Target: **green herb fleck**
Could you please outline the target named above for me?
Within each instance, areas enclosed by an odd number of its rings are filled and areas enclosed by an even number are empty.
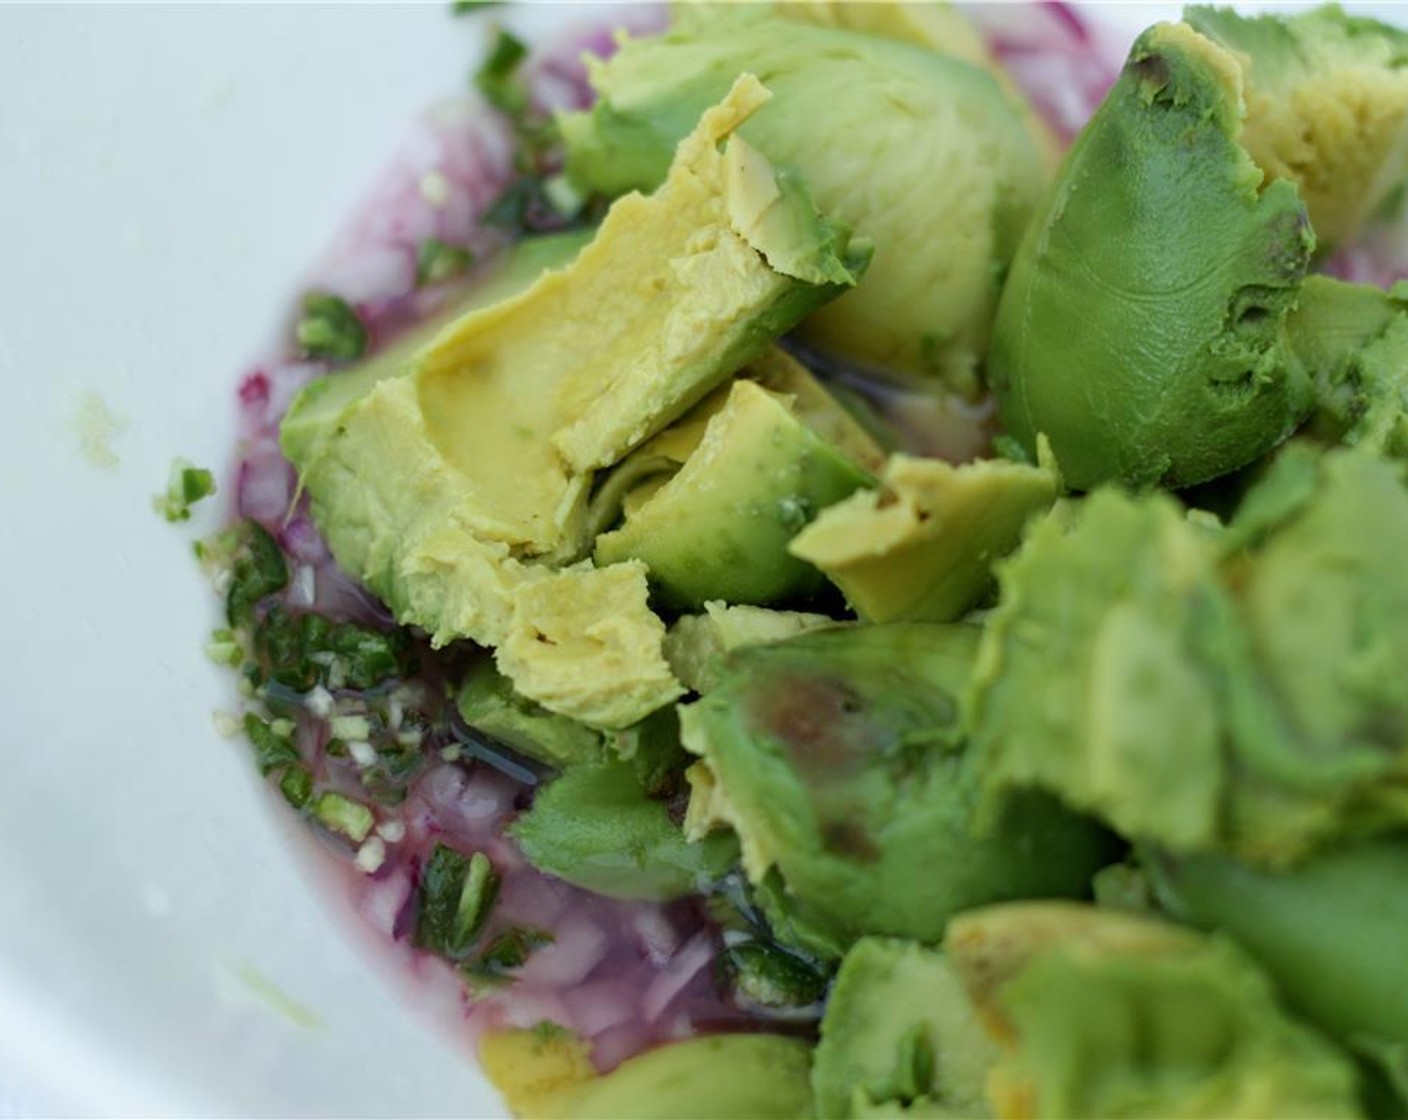
[[[197,467],[186,460],[177,458],[172,464],[166,490],[153,498],[153,506],[170,524],[190,520],[192,506],[215,493],[217,488],[213,473],[208,469]]]
[[[423,240],[417,254],[417,286],[423,286],[444,281],[464,274],[473,264],[473,255],[468,249],[450,245],[434,237]]]
[[[212,632],[205,645],[205,653],[214,664],[230,668],[238,668],[243,661],[244,653],[243,645],[235,631],[228,628],[221,628]]]
[[[369,807],[335,792],[324,791],[312,803],[312,816],[331,831],[337,833],[358,844],[365,840],[370,833],[375,823],[374,815]]]
[[[475,85],[491,104],[510,114],[521,114],[527,107],[527,94],[517,72],[528,51],[523,42],[502,28],[496,28],[494,41],[486,59],[475,76]]]
[[[304,356],[341,361],[350,361],[361,357],[365,351],[369,332],[351,306],[342,298],[322,293],[310,293],[304,297],[302,316],[296,326],[295,337]]]
[[[554,936],[546,930],[524,927],[512,927],[493,939],[483,951],[461,967],[461,975],[473,993],[477,994],[513,983],[514,977],[509,974],[522,967],[534,951],[554,942]]]
[[[279,787],[284,797],[295,810],[302,811],[307,808],[312,799],[313,791],[313,779],[309,770],[301,765],[288,767],[280,781]]]
[[[719,958],[720,970],[744,1003],[768,1009],[787,1009],[808,1007],[820,1000],[826,988],[826,977],[806,960],[775,945],[761,941],[748,941],[726,948]]]
[[[469,857],[438,843],[422,871],[420,886],[420,902],[414,939],[415,945],[453,960],[459,960],[468,954],[483,927],[497,895],[499,880],[487,856],[478,851]]]
[[[412,666],[409,640],[402,631],[384,632],[348,623],[338,623],[314,613],[293,614],[277,606],[269,610],[254,630],[254,651],[267,677],[294,691],[305,692],[320,684],[366,691],[390,679],[409,675]]]
[[[556,174],[544,180],[542,186],[542,196],[555,213],[566,219],[572,219],[582,212],[589,200],[575,188],[565,174]]]
[[[245,713],[243,723],[244,731],[254,750],[262,774],[267,775],[274,771],[299,762],[300,757],[293,743],[292,736],[278,733],[269,723],[254,712]]]
[[[498,6],[504,0],[452,0],[451,7],[451,15],[457,17],[466,15],[482,9]]]
[[[245,520],[195,545],[195,554],[200,564],[218,585],[228,580],[226,611],[229,626],[236,629],[252,621],[258,602],[286,586],[288,581],[287,565],[282,552],[273,537],[254,521]]]

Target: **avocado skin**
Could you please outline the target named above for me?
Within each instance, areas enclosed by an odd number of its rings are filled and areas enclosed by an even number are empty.
[[[1111,480],[1134,486],[1190,486],[1235,470],[1283,441],[1309,413],[1315,400],[1309,379],[1286,339],[1286,325],[1316,242],[1295,185],[1282,179],[1263,185],[1261,173],[1238,142],[1240,73],[1234,57],[1183,25],[1159,24],[1139,37],[1115,86],[1073,146],[1024,237],[1000,299],[986,368],[1004,425],[1033,456],[1039,433],[1047,436],[1068,487],[1082,491]]]

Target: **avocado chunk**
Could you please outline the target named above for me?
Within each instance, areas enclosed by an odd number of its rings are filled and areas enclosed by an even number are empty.
[[[564,1089],[554,1097],[539,1097],[534,1115],[546,1120],[701,1120],[806,1120],[811,1114],[812,1099],[808,1081],[811,1048],[801,1040],[766,1034],[709,1035],[666,1044],[628,1060],[611,1072]]]
[[[747,380],[735,381],[722,408],[708,422],[699,445],[675,474],[626,519],[621,528],[598,537],[594,556],[598,565],[639,558],[649,569],[651,586],[659,602],[673,609],[695,609],[712,599],[755,605],[802,599],[815,594],[824,581],[817,569],[787,553],[787,542],[815,513],[869,482],[869,476],[796,419],[784,401]]]
[[[1004,1051],[987,1084],[997,1116],[1245,1118],[1275,1117],[1358,1117],[1356,1072],[1348,1057],[1283,1009],[1267,976],[1231,942],[1147,918],[1072,903],[1013,903],[962,915],[951,924],[944,946],[978,1009],[1002,1042]]]
[[[666,802],[650,799],[641,787],[631,764],[618,761],[579,766],[553,779],[535,795],[533,806],[510,826],[509,833],[530,863],[540,870],[595,893],[618,899],[664,901],[695,893],[729,869],[737,861],[738,849],[734,838],[720,832],[691,844],[671,817]]]
[[[546,271],[567,266],[595,234],[590,229],[531,237],[519,241],[478,269],[444,307],[359,364],[309,383],[293,400],[279,427],[283,453],[301,469],[324,454],[335,430],[337,417],[383,379],[411,374],[415,370],[417,356],[448,325],[467,313],[514,297],[534,283]]]
[[[811,343],[855,363],[900,374],[936,378],[963,392],[974,390],[1000,283],[1049,174],[1044,146],[1020,101],[981,67],[904,41],[775,18],[726,18],[627,43],[609,61],[589,67],[598,100],[591,110],[559,120],[569,150],[568,172],[578,185],[610,194],[660,183],[674,147],[703,107],[715,101],[740,72],[757,73],[775,96],[743,129],[745,139],[773,161],[798,167],[822,208],[874,242],[877,253],[862,285],[806,320],[802,331]],[[884,166],[883,184],[872,173]]]
[[[1242,57],[1247,117],[1241,143],[1270,179],[1285,178],[1297,184],[1321,245],[1335,246],[1352,239],[1408,177],[1408,33],[1395,27],[1327,5],[1294,15],[1243,16],[1229,8],[1189,6],[1183,18],[1193,29]]]
[[[686,824],[693,836],[725,823],[740,835],[744,867],[778,933],[820,957],[834,959],[865,933],[936,941],[953,912],[1012,896],[1080,895],[1107,854],[1104,833],[1041,795],[1010,803],[982,832],[975,831],[975,804],[958,733],[956,696],[970,671],[979,638],[976,627],[894,624],[812,632],[778,643],[735,650],[723,660],[719,684],[699,700],[680,708],[683,742],[701,761],[688,772],[693,788]]]
[[[1298,1011],[1351,1048],[1377,1061],[1398,1078],[1408,1105],[1408,975],[1403,962],[1408,959],[1408,845],[1401,836],[1337,846],[1287,871],[1266,871],[1220,856],[1176,857],[1161,854],[1146,861],[1157,899],[1173,917],[1206,929],[1222,930],[1256,957]]]
[[[733,389],[732,381],[715,389],[680,419],[644,443],[608,473],[591,497],[589,521],[598,534],[614,526],[622,513],[632,517],[678,470],[701,445],[710,422],[725,408]],[[879,470],[885,460],[885,452],[874,438],[801,363],[778,347],[770,347],[739,374],[786,401],[791,413],[821,440],[867,471]]]
[[[674,172],[653,196],[620,199],[570,267],[541,275],[526,291],[454,320],[412,357],[408,374],[378,380],[360,396],[317,416],[324,434],[303,433],[288,446],[339,565],[363,578],[403,622],[427,628],[437,646],[461,637],[496,646],[505,636],[518,590],[544,576],[536,567],[572,559],[587,547],[585,511],[592,470],[616,461],[764,349],[771,338],[853,279],[864,258],[848,252],[845,230],[814,212],[794,175],[783,192],[771,167],[729,136],[768,96],[755,79],[743,78],[704,116],[679,150]],[[796,276],[775,270],[769,257],[785,258]]]
[[[719,26],[720,22],[781,19],[835,29],[860,32],[922,46],[976,65],[990,68],[992,61],[984,41],[972,24],[949,3],[933,0],[916,3],[884,0],[856,3],[851,0],[767,0],[741,5],[721,4],[711,0],[677,0],[672,6],[672,29],[698,34]]]
[[[1237,517],[1226,531],[1189,517],[1164,494],[1140,499],[1104,489],[1034,526],[1020,552],[1001,570],[1001,601],[991,617],[964,711],[986,790],[1040,787],[1112,823],[1123,833],[1184,853],[1218,851],[1263,864],[1288,864],[1335,840],[1404,826],[1408,744],[1408,597],[1408,494],[1400,466],[1357,450],[1322,453],[1310,446],[1288,446],[1244,499]]]
[[[1230,472],[1277,446],[1309,414],[1314,402],[1310,382],[1287,341],[1286,323],[1316,243],[1294,183],[1279,179],[1268,183],[1241,143],[1242,72],[1236,57],[1183,24],[1159,24],[1140,35],[1114,88],[1077,139],[1026,232],[998,305],[987,369],[1003,423],[1030,455],[1044,433],[1068,486],[1081,491],[1113,479],[1135,486],[1188,486]]]
[[[682,616],[669,628],[663,647],[664,655],[676,677],[692,691],[703,693],[710,691],[719,682],[721,659],[730,651],[744,647],[780,641],[811,630],[838,625],[834,619],[821,614],[781,611],[745,605],[730,606],[718,600],[704,603],[704,613]]]
[[[1313,379],[1318,404],[1306,432],[1315,439],[1343,443],[1402,460],[1408,460],[1408,284],[1398,284],[1388,291],[1371,285],[1346,283],[1323,275],[1307,277],[1298,306],[1288,320],[1291,342]]]
[[[499,741],[521,754],[555,768],[604,760],[603,734],[576,721],[555,713],[519,695],[508,678],[498,671],[491,658],[486,655],[478,659],[467,672],[456,694],[456,705],[461,716],[469,726]]]
[[[945,1115],[974,1118],[992,1115],[984,1092],[985,1079],[999,1052],[979,1021],[960,981],[942,952],[907,941],[864,937],[848,951],[838,972],[821,1026],[821,1037],[814,1056],[812,1080],[819,1120],[846,1120],[885,1114],[878,1110],[890,1104],[898,1115]]]
[[[1053,471],[1005,461],[982,461],[956,467],[946,462],[897,454],[889,460],[879,488],[862,491],[824,511],[788,545],[792,554],[813,564],[838,586],[862,621],[880,623],[898,621],[947,622],[962,617],[992,582],[992,564],[1018,546],[1028,519],[1047,510],[1055,500],[1059,483]]]
[[[539,1117],[561,1097],[597,1076],[586,1045],[569,1030],[549,1021],[543,1021],[533,1028],[496,1030],[486,1033],[479,1041],[478,1056],[483,1072],[503,1096],[512,1114],[521,1117]]]
[[[671,673],[661,650],[665,626],[648,608],[644,566],[635,561],[599,568],[584,566],[563,570],[522,586],[514,599],[512,617],[496,655],[498,666],[522,696],[595,729],[625,729],[680,696],[683,690]]]

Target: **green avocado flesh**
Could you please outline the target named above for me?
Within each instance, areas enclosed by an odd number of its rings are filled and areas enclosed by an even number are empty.
[[[868,256],[842,226],[817,212],[795,173],[776,169],[733,133],[770,95],[747,75],[699,119],[658,192],[618,200],[589,244],[560,240],[561,258],[540,246],[522,251],[487,297],[504,297],[431,326],[364,368],[338,374],[305,390],[290,412],[282,439],[336,559],[388,602],[399,621],[429,630],[435,646],[463,638],[499,648],[498,666],[526,699],[597,728],[624,728],[675,698],[680,691],[659,653],[664,626],[649,612],[640,564],[593,572],[566,567],[591,551],[588,502],[595,470],[615,464],[754,358],[801,316],[854,282]],[[780,497],[821,501],[840,495],[826,486]],[[541,265],[559,259],[566,267],[544,272]],[[797,564],[778,546],[782,566]]]
[[[768,888],[764,903],[792,939],[821,956],[839,956],[857,937],[870,933],[935,940],[954,912],[1002,898],[1080,894],[1108,852],[1103,833],[1040,795],[1022,795],[982,832],[975,825],[975,792],[957,731],[957,694],[968,672],[980,633],[973,627],[898,624],[812,633],[768,645],[739,649],[723,660],[718,686],[680,711],[684,745],[703,760],[689,772],[694,788],[686,825],[698,833],[720,823],[738,831],[747,875]]]
[[[592,230],[520,238],[483,265],[437,240],[421,282],[444,309],[379,350],[377,315],[315,293],[329,372],[301,390],[281,423],[280,442],[336,563],[386,604],[400,629],[331,620],[386,667],[348,679],[280,547],[272,526],[228,537],[227,623],[215,644],[251,681],[247,734],[289,801],[367,867],[411,875],[416,950],[439,957],[484,1005],[481,1059],[517,1116],[714,1120],[1408,1117],[1408,284],[1362,285],[1355,252],[1408,197],[1408,34],[1331,8],[1256,18],[1202,6],[1139,35],[1111,90],[1063,154],[995,60],[960,10],[940,4],[776,2],[738,8],[681,1],[670,28],[585,63],[596,98],[583,112],[514,114],[521,191],[574,202]],[[497,767],[493,829],[476,845],[415,817],[428,794],[379,782],[395,757],[437,772]],[[578,918],[605,946],[570,985]]]
[[[814,595],[824,581],[820,571],[788,553],[788,542],[821,510],[870,482],[870,477],[793,416],[786,403],[747,380],[736,381],[723,407],[708,422],[698,446],[672,477],[626,517],[623,527],[597,538],[594,556],[599,565],[635,558],[646,562],[660,602],[678,609],[700,608],[710,600],[755,605],[793,601]]]
[[[1034,454],[1038,435],[1046,435],[1067,485],[1081,491],[1107,481],[1180,487],[1222,475],[1249,462],[1284,440],[1313,408],[1312,385],[1287,340],[1285,321],[1304,279],[1315,240],[1295,186],[1284,179],[1268,183],[1240,143],[1240,72],[1234,57],[1182,24],[1159,24],[1138,38],[1117,84],[1074,144],[1021,243],[998,308],[986,370],[1009,433]]]
[[[1408,971],[1402,966],[1408,949],[1408,842],[1402,834],[1379,840],[1349,843],[1333,848],[1285,872],[1264,871],[1221,856],[1177,857],[1159,854],[1148,861],[1156,895],[1172,916],[1200,927],[1223,931],[1251,953],[1277,982],[1291,1005],[1347,1046],[1384,1065],[1408,1090]]]
[[[541,1113],[543,1120],[697,1120],[702,1117],[768,1120],[806,1120],[811,1114],[811,1094],[808,1082],[809,1047],[802,1041],[768,1034],[703,1037],[664,1045],[625,1062],[610,1074],[595,1078],[566,1093]]]
[[[1001,574],[1002,599],[988,627],[966,700],[966,721],[987,790],[1042,787],[1109,821],[1123,833],[1187,852],[1227,850],[1262,864],[1286,864],[1336,837],[1382,831],[1408,823],[1408,569],[1399,560],[1408,544],[1408,496],[1399,467],[1356,450],[1327,452],[1299,445],[1288,449],[1244,500],[1241,514],[1226,531],[1188,518],[1164,495],[1138,499],[1105,489],[1036,526]]]
[[[998,287],[1049,171],[1042,143],[1020,101],[981,66],[922,47],[873,35],[765,18],[681,27],[663,36],[634,40],[589,73],[600,98],[592,109],[560,120],[569,151],[568,171],[579,184],[609,193],[652,188],[662,180],[675,146],[704,108],[718,99],[739,71],[755,72],[775,96],[745,128],[742,134],[769,159],[798,168],[824,210],[846,221],[877,246],[873,265],[859,288],[808,319],[803,331],[812,342],[862,365],[938,380],[962,392],[974,389]]]
[[[843,1120],[880,1115],[887,1106],[905,1115],[980,1117],[992,1116],[985,1094],[986,1077],[999,1051],[983,1027],[944,953],[912,942],[864,937],[848,951],[838,972],[823,1020],[811,1075],[819,1120]]]
[[[1285,1011],[1267,977],[1252,960],[1223,938],[1209,938],[1161,921],[1067,903],[1016,903],[966,914],[951,925],[944,949],[980,1012],[1003,1041],[1003,1053],[989,1077],[988,1091],[1003,1116],[1108,1117],[1303,1118],[1359,1117],[1355,1071],[1348,1057]]]

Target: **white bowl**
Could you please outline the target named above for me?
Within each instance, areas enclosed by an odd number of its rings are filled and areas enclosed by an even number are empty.
[[[444,4],[374,6],[0,7],[0,565],[0,690],[5,718],[0,783],[0,1113],[135,1115],[502,1115],[502,1106],[455,1035],[406,1005],[372,965],[345,905],[295,857],[303,842],[257,779],[244,744],[217,736],[211,712],[230,705],[229,682],[200,655],[215,606],[190,557],[189,541],[216,525],[220,511],[204,508],[190,528],[167,527],[149,508],[175,454],[223,467],[233,443],[235,376],[262,350],[297,279],[422,105],[460,88],[471,68],[480,21],[448,19]],[[542,28],[569,17],[564,8],[539,6],[512,14],[515,25]],[[1132,27],[1167,13],[1161,5],[1101,12]]]

